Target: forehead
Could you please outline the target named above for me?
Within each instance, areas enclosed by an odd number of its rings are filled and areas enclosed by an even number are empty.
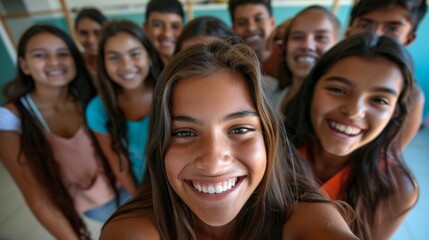
[[[388,7],[371,10],[362,15],[357,17],[357,20],[362,19],[372,20],[373,21],[382,23],[385,22],[391,22],[396,21],[407,22],[412,25],[412,22],[410,14],[405,7],[400,6],[402,5],[395,4]]]
[[[369,58],[358,56],[351,56],[342,59],[333,65],[326,73],[322,79],[326,80],[326,79],[334,76],[346,79],[353,85],[363,88],[386,87],[394,90],[399,93],[402,89],[404,82],[402,72],[397,64],[383,57],[373,57]]]
[[[334,23],[332,19],[325,13],[323,11],[317,10],[309,10],[302,13],[295,17],[290,27],[290,31],[312,31],[321,30],[334,31],[335,29]]]
[[[88,17],[84,17],[86,18],[82,18],[77,24],[77,28],[78,30],[81,29],[97,28],[100,29],[101,27],[101,25],[99,23],[92,19]]]
[[[46,32],[42,32],[32,36],[29,40],[26,45],[27,50],[37,48],[43,48],[60,47],[64,47],[68,48],[68,47],[64,41],[59,37],[51,33]]]
[[[172,93],[172,112],[180,111],[191,112],[206,112],[203,114],[213,116],[219,113],[231,112],[244,107],[253,109],[253,105],[248,87],[246,81],[243,76],[238,73],[221,69],[215,68],[207,74],[188,77],[180,80],[176,83]],[[209,105],[210,111],[207,111]]]
[[[105,45],[105,49],[106,51],[111,50],[127,49],[137,47],[141,47],[143,46],[141,42],[137,38],[130,34],[125,32],[120,32],[108,38]]]
[[[254,15],[260,14],[264,15],[269,16],[269,12],[265,5],[263,4],[256,4],[251,3],[247,4],[243,4],[236,7],[234,11],[234,19],[241,18],[249,18],[254,17]]]
[[[177,22],[182,23],[183,21],[183,19],[179,14],[170,12],[164,12],[154,11],[149,14],[148,19],[149,23],[150,21],[154,21],[173,22]]]

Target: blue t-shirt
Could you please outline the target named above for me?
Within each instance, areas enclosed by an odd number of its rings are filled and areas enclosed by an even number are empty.
[[[141,184],[146,168],[146,156],[145,152],[148,139],[149,125],[149,117],[144,117],[143,119],[136,121],[127,121],[126,123],[127,131],[128,149],[131,165],[132,172],[139,185]],[[108,115],[105,107],[99,96],[92,99],[88,106],[86,110],[86,119],[89,127],[92,131],[104,134],[109,134],[107,127]]]

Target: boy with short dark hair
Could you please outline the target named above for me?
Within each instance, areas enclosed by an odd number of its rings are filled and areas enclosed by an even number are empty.
[[[275,19],[272,13],[271,0],[230,0],[228,6],[231,17],[233,29],[238,36],[255,51],[261,63],[264,63],[271,55],[271,51],[266,48],[266,38],[268,37],[275,27]]]
[[[176,41],[183,28],[184,22],[184,11],[181,3],[177,0],[152,0],[148,2],[143,27],[151,42],[159,53],[164,64],[167,64],[174,52]]]

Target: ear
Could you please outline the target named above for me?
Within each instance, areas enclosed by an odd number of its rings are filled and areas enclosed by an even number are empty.
[[[146,34],[147,32],[147,28],[148,26],[146,22],[144,24],[143,22],[142,29],[143,29]]]
[[[19,66],[24,73],[24,74],[29,75],[30,75],[30,71],[28,65],[26,61],[23,57],[19,57],[18,61],[19,65]]]
[[[416,38],[416,36],[417,38],[416,33],[413,33],[408,35],[406,40],[404,44],[404,46],[408,46],[412,44]]]

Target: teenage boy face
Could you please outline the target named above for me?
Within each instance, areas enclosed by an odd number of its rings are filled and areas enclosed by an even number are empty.
[[[153,45],[162,57],[168,59],[173,55],[177,39],[181,32],[183,28],[183,20],[181,16],[175,13],[152,12],[149,16],[147,22],[143,25],[144,29]]]
[[[275,26],[275,21],[274,17],[270,16],[267,8],[262,4],[245,4],[239,6],[234,10],[233,17],[233,29],[238,36],[247,44],[256,51],[261,49],[265,47],[265,38],[269,36]]]
[[[373,32],[380,36],[383,35],[391,37],[397,40],[402,44],[406,46],[412,43],[415,38],[415,33],[412,32],[413,25],[406,9],[398,5],[394,5],[387,8],[377,9],[369,12],[355,19],[350,28],[346,34],[348,36],[359,33],[364,32]]]

